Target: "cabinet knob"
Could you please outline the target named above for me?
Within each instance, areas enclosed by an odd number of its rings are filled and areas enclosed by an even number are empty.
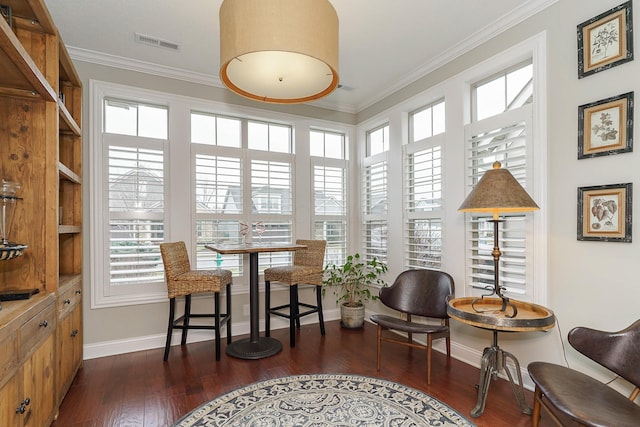
[[[24,414],[26,411],[26,405],[27,407],[30,403],[30,399],[28,396],[27,398],[21,401],[20,406],[16,408],[15,412],[20,414]]]
[[[42,320],[44,321],[41,321],[39,325],[41,327],[45,327],[45,329],[48,325],[48,321],[46,320]]]
[[[64,302],[64,304],[71,304],[71,300],[69,299],[65,299]]]
[[[79,331],[78,329],[74,329],[71,334],[71,337],[76,337],[78,335]]]
[[[78,290],[75,291],[75,294],[78,295],[82,293],[82,291],[78,289]]]

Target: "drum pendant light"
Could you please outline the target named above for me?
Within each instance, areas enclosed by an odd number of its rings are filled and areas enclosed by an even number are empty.
[[[328,0],[224,0],[220,8],[220,78],[229,89],[238,94],[257,101],[286,104],[308,102],[324,97],[333,91],[338,85],[338,18],[334,8]]]

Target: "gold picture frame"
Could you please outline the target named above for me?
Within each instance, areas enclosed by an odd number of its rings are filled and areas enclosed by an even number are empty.
[[[631,242],[632,220],[632,183],[619,184],[584,187],[578,187],[578,216],[577,239],[586,241]]]
[[[589,20],[577,25],[578,53],[578,78],[582,78],[624,63],[633,60],[632,0],[630,0]]]
[[[623,153],[633,151],[633,116],[634,92],[623,94],[586,104],[578,107],[578,159]]]

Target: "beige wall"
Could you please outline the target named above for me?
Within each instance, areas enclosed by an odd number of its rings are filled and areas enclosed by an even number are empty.
[[[548,256],[548,305],[556,314],[559,326],[549,333],[503,334],[500,339],[501,344],[516,354],[524,368],[529,360],[550,360],[564,363],[562,340],[573,326],[582,325],[611,330],[621,329],[640,317],[640,282],[637,278],[636,262],[640,260],[639,234],[636,227],[633,243],[582,242],[576,240],[577,187],[632,182],[636,185],[633,206],[633,212],[640,212],[638,190],[640,184],[640,148],[631,153],[577,161],[577,114],[579,105],[631,91],[640,97],[640,60],[634,61],[582,79],[577,78],[576,25],[618,4],[620,0],[560,0],[552,6],[384,100],[354,115],[333,112],[312,107],[286,107],[283,111],[351,124],[362,122],[396,104],[542,31],[546,31],[548,44],[548,172],[548,203],[544,207],[549,217]],[[85,346],[164,333],[168,304],[152,304],[114,309],[91,310],[85,298]],[[220,89],[200,86],[78,62],[77,67],[87,89],[90,78],[236,103],[238,98]],[[478,354],[490,341],[490,333],[454,323],[453,333],[457,351],[463,354]],[[566,356],[570,366],[586,365],[586,369],[595,369],[565,344]],[[88,283],[90,265],[88,249],[85,254],[85,277]],[[89,206],[85,206],[85,224],[89,228],[88,218]],[[90,143],[85,129],[85,146]],[[332,298],[326,298],[331,308]],[[638,125],[633,138],[638,136]],[[85,106],[88,101],[85,89]]]

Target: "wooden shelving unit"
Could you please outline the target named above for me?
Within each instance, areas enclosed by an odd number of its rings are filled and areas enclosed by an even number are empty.
[[[13,26],[0,17],[0,172],[3,179],[20,183],[21,187],[9,235],[12,241],[28,245],[22,256],[0,262],[0,291],[14,289],[38,289],[39,293],[27,300],[3,302],[0,311],[0,346],[3,350],[0,368],[0,425],[25,426],[45,426],[50,424],[82,361],[82,84],[43,0],[0,0],[2,4],[10,7],[13,15]],[[23,405],[27,397],[30,405]]]

